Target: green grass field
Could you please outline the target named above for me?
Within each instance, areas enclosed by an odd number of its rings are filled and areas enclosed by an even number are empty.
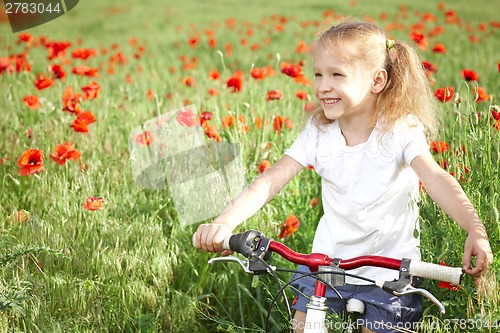
[[[207,121],[223,142],[236,143],[240,149],[247,183],[259,174],[258,167],[263,160],[276,161],[297,136],[305,122],[304,104],[313,102],[312,86],[297,82],[280,72],[281,63],[301,63],[304,74],[312,80],[310,55],[296,51],[300,41],[310,44],[318,32],[340,14],[375,20],[389,31],[390,36],[410,42],[409,31],[419,29],[427,36],[429,46],[419,51],[421,58],[438,67],[432,77],[433,90],[453,86],[454,97],[439,106],[441,128],[435,140],[448,143],[449,150],[433,156],[458,178],[485,224],[496,257],[487,278],[477,289],[471,277],[466,277],[460,290],[441,289],[436,281],[425,281],[423,285],[445,304],[448,313],[442,317],[430,302],[425,303],[423,332],[500,332],[499,298],[500,186],[500,131],[495,125],[499,91],[499,5],[483,0],[472,2],[431,2],[353,0],[346,2],[306,1],[168,1],[81,1],[72,11],[52,22],[24,31],[30,35],[12,34],[3,6],[0,11],[0,332],[263,332],[269,299],[278,288],[271,277],[261,277],[258,284],[236,266],[207,266],[207,260],[214,255],[193,249],[190,239],[198,224],[181,225],[170,189],[144,189],[136,183],[130,161],[129,138],[133,130],[154,117],[190,104],[195,105],[199,114],[210,112],[213,118]],[[282,241],[299,252],[309,252],[322,204],[311,206],[311,199],[321,199],[319,177],[311,170],[304,170],[272,201],[237,230],[258,229],[276,239],[288,215],[295,214],[301,222],[298,231]],[[422,192],[421,211],[422,259],[460,266],[466,234]],[[86,96],[84,89],[94,80],[101,89],[80,100],[81,111],[92,111],[96,121],[88,125],[88,133],[78,132],[71,127],[78,112],[63,111],[63,95],[67,88]],[[43,172],[22,177],[18,160],[27,149],[37,149],[44,153]],[[49,157],[63,142],[72,142],[81,156],[60,166]],[[243,74],[241,91],[233,93],[226,83],[239,69]],[[274,332],[284,331],[283,303],[273,314]],[[251,68],[265,68],[276,73],[258,81],[250,75]],[[104,199],[101,209],[85,210],[84,204],[90,196]],[[49,54],[51,42],[71,42],[65,52]],[[472,69],[480,78],[467,82],[460,71]],[[34,84],[42,73],[51,85],[41,90]],[[77,49],[94,50],[86,60],[71,54]],[[66,74],[56,79],[49,65],[59,64]],[[283,93],[282,99],[266,101],[268,93],[275,89]],[[273,125],[280,116],[289,120],[279,132]],[[208,182],[195,191],[209,193],[214,185]],[[446,54],[431,51],[437,42],[445,46]],[[275,257],[272,264],[292,268],[287,262]],[[300,89],[308,93],[305,100],[295,97]],[[36,96],[39,105],[24,100],[26,96]],[[89,66],[79,74],[72,73],[77,66]],[[221,75],[215,80],[208,76],[214,69]],[[182,148],[186,141],[166,142]],[[234,116],[234,124],[225,127],[228,117]],[[485,95],[476,93],[478,87],[484,88]],[[208,143],[217,140],[206,135]]]

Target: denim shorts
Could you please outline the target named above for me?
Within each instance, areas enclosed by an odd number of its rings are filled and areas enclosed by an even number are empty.
[[[352,298],[362,301],[365,305],[365,312],[357,317],[357,322],[363,326],[376,332],[381,332],[385,333],[400,332],[395,327],[413,328],[418,326],[418,322],[423,314],[421,295],[407,295],[400,297],[395,296],[374,285],[347,285],[335,288],[346,302]],[[316,279],[312,276],[308,276],[297,280],[291,284],[293,290],[297,296],[293,306],[295,310],[306,312],[306,304],[310,302],[308,297],[313,296]],[[331,311],[341,315],[345,309],[343,303],[335,292],[331,288],[327,288],[326,296],[327,300],[327,305]],[[299,266],[298,270],[307,273],[311,271],[305,266]],[[297,273],[292,276],[292,280],[302,275]]]

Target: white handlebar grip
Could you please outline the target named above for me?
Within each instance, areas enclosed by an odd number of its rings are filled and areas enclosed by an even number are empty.
[[[223,242],[222,243],[222,249],[225,250],[231,250],[229,243],[229,240],[231,236],[230,236],[226,238],[225,238]]]
[[[434,280],[443,281],[451,283],[455,285],[459,285],[463,274],[462,268],[439,265],[420,261],[416,260],[411,260],[409,267],[409,273],[420,277],[434,279]]]

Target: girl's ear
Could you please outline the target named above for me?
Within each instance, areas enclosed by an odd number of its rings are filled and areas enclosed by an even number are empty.
[[[387,83],[387,76],[388,78],[387,71],[384,69],[379,69],[375,74],[371,91],[376,94],[380,93],[384,88]]]

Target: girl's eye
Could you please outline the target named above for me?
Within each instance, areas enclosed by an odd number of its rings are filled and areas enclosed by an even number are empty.
[[[314,76],[316,77],[320,77],[323,76],[319,73],[315,73]]]
[[[338,73],[333,73],[333,76],[342,76],[342,74]]]

